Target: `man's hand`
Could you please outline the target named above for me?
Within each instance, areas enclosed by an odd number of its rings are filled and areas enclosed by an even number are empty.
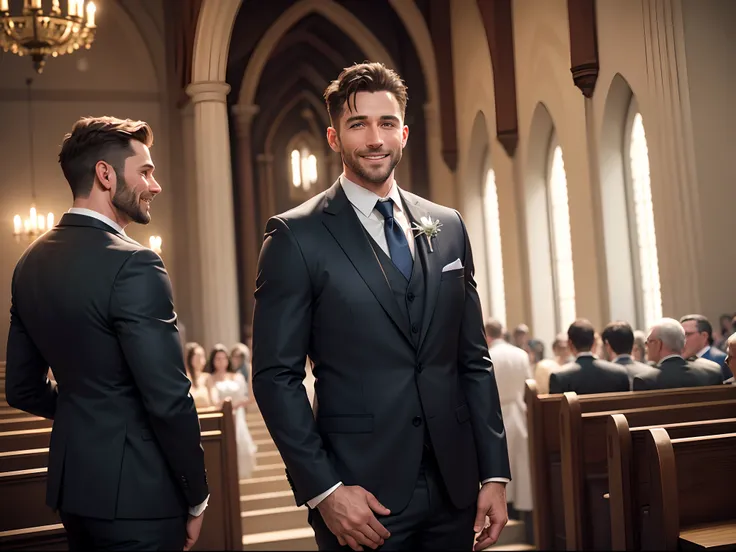
[[[202,525],[204,516],[204,512],[196,517],[189,515],[186,528],[187,532],[186,541],[183,550],[186,552],[192,548],[198,539]]]
[[[377,501],[374,495],[359,486],[340,486],[319,504],[317,508],[330,531],[336,536],[340,545],[345,546],[346,544],[356,551],[363,551],[362,544],[374,549],[384,544],[385,539],[390,538],[390,532],[374,517],[374,512],[380,515],[389,515],[390,511]]]
[[[474,546],[474,551],[480,551],[496,543],[502,531],[508,520],[505,483],[489,482],[482,485],[478,496],[476,518],[474,524],[474,529],[475,533],[481,532],[476,539],[476,543]],[[485,521],[487,515],[490,521],[490,525],[486,527]]]

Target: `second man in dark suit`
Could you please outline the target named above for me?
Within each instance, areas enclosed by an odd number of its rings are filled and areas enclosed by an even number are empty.
[[[569,392],[575,392],[579,394],[587,394],[628,391],[630,387],[628,374],[625,368],[617,364],[596,358],[591,351],[595,341],[595,329],[589,321],[584,319],[579,319],[569,326],[568,333],[569,347],[576,360],[563,366],[559,371],[553,372],[550,376],[549,390],[550,394]]]
[[[621,321],[616,321],[608,324],[602,333],[603,344],[608,357],[615,363],[624,367],[628,371],[629,382],[633,390],[633,381],[635,376],[649,373],[653,368],[646,364],[635,360],[632,355],[635,339],[634,333],[631,327],[627,322]]]

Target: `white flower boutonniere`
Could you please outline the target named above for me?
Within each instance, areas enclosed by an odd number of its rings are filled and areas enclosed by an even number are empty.
[[[433,252],[433,249],[431,240],[437,236],[440,231],[442,224],[439,220],[434,220],[429,216],[419,218],[421,222],[413,224],[413,231],[416,233],[415,238],[422,234],[426,237],[430,252]]]

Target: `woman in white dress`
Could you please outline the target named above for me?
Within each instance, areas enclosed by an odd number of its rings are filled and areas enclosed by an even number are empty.
[[[194,401],[196,409],[212,406],[208,384],[209,374],[204,371],[206,364],[205,352],[202,346],[195,342],[190,342],[185,345],[185,359],[187,375],[191,382],[190,394]]]
[[[245,407],[248,403],[247,391],[248,387],[243,375],[234,371],[227,349],[219,343],[213,349],[210,355],[207,369],[210,374],[209,381],[210,394],[213,405],[221,406],[225,399],[230,399],[233,407],[235,422],[239,477],[243,479],[250,477],[255,465],[255,455],[257,448],[251,436],[246,423]]]

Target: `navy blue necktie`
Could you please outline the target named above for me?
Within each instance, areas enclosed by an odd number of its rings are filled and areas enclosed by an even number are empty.
[[[393,200],[390,199],[386,201],[377,201],[375,209],[385,218],[384,229],[385,235],[389,250],[391,259],[395,265],[408,281],[411,279],[413,264],[413,260],[407,239],[401,227],[394,217],[393,210]]]

